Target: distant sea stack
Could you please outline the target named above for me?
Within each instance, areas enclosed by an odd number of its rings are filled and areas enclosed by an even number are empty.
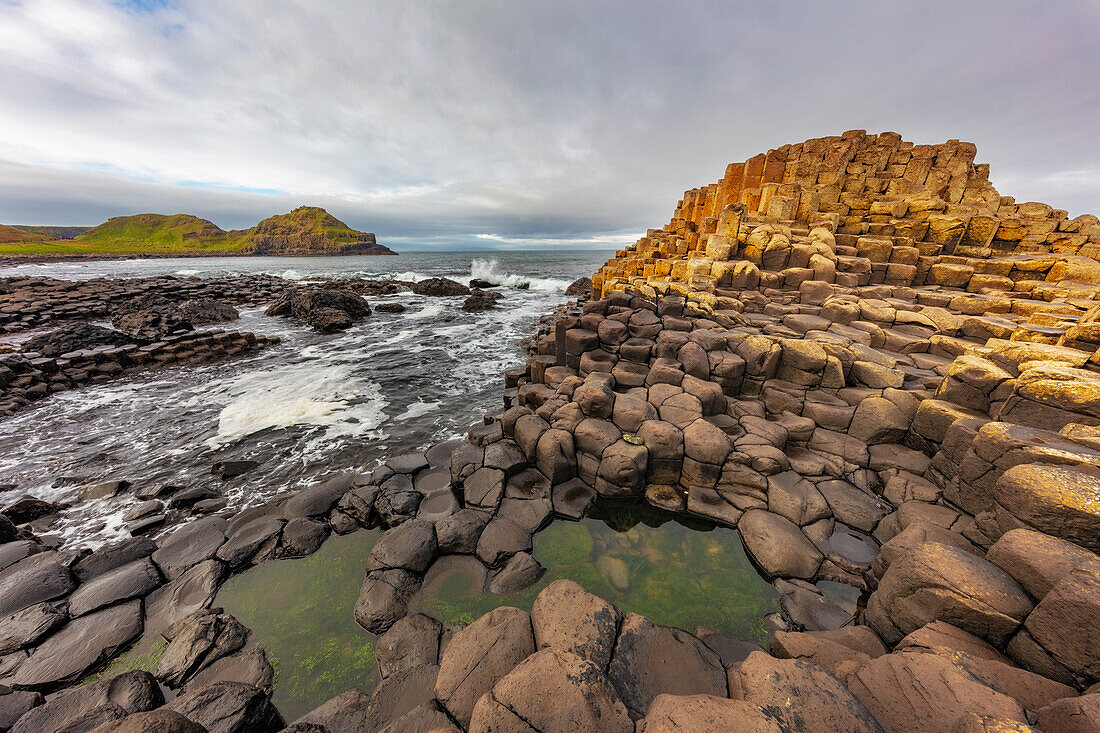
[[[322,208],[302,206],[287,214],[269,217],[248,231],[247,235],[254,247],[253,253],[259,255],[393,255],[397,253],[376,242],[375,234],[354,230],[334,217]]]
[[[225,231],[210,221],[187,214],[143,214],[114,217],[94,228],[60,227],[0,226],[0,254],[50,258],[132,256],[256,255],[309,256],[348,255],[393,255],[397,253],[377,242],[374,234],[355,230],[319,207],[302,206],[286,214],[271,216],[250,229]]]

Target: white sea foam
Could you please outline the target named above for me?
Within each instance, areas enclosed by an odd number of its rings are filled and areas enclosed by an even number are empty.
[[[207,443],[213,448],[269,428],[310,425],[322,428],[319,435],[312,435],[306,444],[307,452],[333,438],[348,435],[368,435],[386,420],[383,410],[387,403],[375,383],[355,377],[350,364],[327,364],[306,363],[288,365],[273,369],[260,369],[239,375],[209,387],[205,398],[223,405],[219,415],[217,432]]]
[[[501,273],[496,270],[499,264],[496,259],[475,259],[471,261],[470,278],[480,279],[498,285],[509,287],[528,286],[531,290],[547,292],[562,292],[570,285],[570,281],[556,278],[543,278],[507,273]]]
[[[439,316],[443,311],[443,304],[439,303],[429,303],[418,311],[412,312],[406,312],[406,318],[415,319],[433,318]]]
[[[297,281],[302,280],[304,276],[300,273],[292,269],[288,269],[281,274],[281,277],[284,279]]]
[[[417,282],[428,279],[433,276],[431,276],[412,271],[403,271],[405,272],[389,273],[386,277],[393,280]]]
[[[187,277],[196,276],[200,274],[201,270],[187,269],[181,269],[174,272],[176,273],[174,274]]]
[[[443,404],[439,401],[426,402],[418,400],[417,402],[411,403],[403,413],[393,418],[396,421],[401,421],[413,419],[432,412],[438,409]]]

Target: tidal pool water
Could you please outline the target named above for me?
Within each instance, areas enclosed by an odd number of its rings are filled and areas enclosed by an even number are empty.
[[[701,524],[686,525],[666,514],[640,506],[599,506],[581,522],[556,521],[534,537],[534,555],[548,570],[536,585],[512,594],[494,595],[485,590],[485,573],[474,558],[446,558],[429,571],[422,590],[412,601],[412,611],[420,610],[443,621],[472,621],[494,608],[509,605],[529,610],[539,591],[554,580],[567,577],[626,611],[642,614],[659,623],[690,630],[719,632],[749,641],[765,642],[762,616],[779,609],[776,594],[748,560],[736,530]],[[277,670],[274,700],[289,722],[353,685],[368,690],[375,685],[374,637],[355,624],[352,610],[362,583],[366,561],[380,533],[372,530],[332,538],[310,558],[270,562],[232,578],[223,586],[215,602],[253,629]]]

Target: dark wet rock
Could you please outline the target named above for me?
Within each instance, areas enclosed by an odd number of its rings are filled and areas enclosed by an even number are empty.
[[[384,679],[392,675],[422,666],[438,664],[440,640],[442,627],[439,621],[427,615],[418,613],[407,616],[401,619],[377,639],[375,652],[380,677]]]
[[[288,290],[266,310],[266,315],[290,316],[306,322],[316,330],[326,332],[347,328],[355,322],[371,314],[371,310],[366,300],[351,291],[325,286],[318,286],[308,289]]]
[[[491,282],[480,278],[471,278],[468,283],[471,289],[484,289],[497,287],[497,284]]]
[[[280,557],[306,557],[320,548],[331,533],[331,527],[326,522],[305,518],[296,518],[288,521],[283,530],[278,553]]]
[[[469,725],[472,712],[477,701],[520,662],[535,651],[530,619],[526,612],[512,607],[500,607],[483,616],[465,628],[457,632],[443,651],[435,689],[436,697],[455,719],[465,726]]]
[[[426,665],[395,673],[380,682],[373,692],[364,715],[363,726],[365,730],[378,730],[419,707],[432,704],[434,700],[434,690],[439,668],[437,665]]]
[[[816,631],[839,628],[852,622],[852,614],[827,598],[815,588],[778,579],[774,584],[780,595],[780,605],[789,618],[799,627],[809,631]]]
[[[87,731],[96,727],[97,721],[87,725],[88,719],[84,717],[87,712],[95,710],[108,713],[101,722],[118,719],[129,714],[153,709],[164,703],[163,694],[152,675],[144,671],[129,671],[111,678],[72,688],[51,697],[47,702],[24,715],[12,729],[12,733],[43,733],[47,731]],[[85,726],[76,725],[83,717]]]
[[[379,731],[379,733],[461,733],[461,729],[455,726],[452,720],[433,703],[418,706],[391,722]]]
[[[295,721],[290,730],[312,733],[316,730],[333,731],[356,731],[361,729],[366,718],[367,709],[370,702],[370,695],[358,688],[351,688],[307,713]]]
[[[225,731],[229,733],[266,733],[280,730],[285,724],[282,717],[265,692],[249,685],[236,682],[219,682],[184,693],[166,705],[166,709],[176,711],[210,731]]]
[[[725,697],[727,693],[726,674],[719,657],[695,637],[681,630],[657,625],[648,619],[634,614],[625,614],[608,669],[608,676],[625,704],[637,715],[643,715],[655,697],[661,694],[707,694]]]
[[[407,474],[413,474],[428,467],[429,463],[424,453],[416,452],[398,455],[391,457],[386,460],[386,465],[396,473]]]
[[[499,595],[508,594],[516,592],[534,585],[545,574],[545,568],[527,552],[521,552],[512,556],[499,571],[494,574],[489,583],[490,592]]]
[[[439,520],[435,524],[438,547],[439,552],[445,554],[471,554],[475,552],[481,533],[491,517],[488,513],[465,507],[449,516]]]
[[[540,651],[524,660],[494,685],[475,705],[469,726],[471,731],[516,730],[534,730],[546,733],[566,733],[585,730],[630,733],[634,732],[634,724],[626,707],[601,669],[590,661],[566,651],[551,648]]]
[[[164,504],[159,500],[151,499],[137,503],[122,515],[123,522],[129,522],[143,518],[161,512],[164,508]]]
[[[111,323],[119,331],[143,343],[152,343],[171,335],[193,330],[193,325],[177,304],[160,296],[153,295],[136,298],[116,308],[111,317]]]
[[[723,666],[727,669],[741,662],[753,652],[758,651],[763,651],[759,645],[752,642],[748,642],[718,633],[700,633],[698,638],[710,649],[718,655]]]
[[[23,691],[13,690],[0,686],[0,730],[7,731],[15,724],[18,719],[33,708],[39,706],[43,703],[43,698],[40,693],[32,691]]]
[[[181,714],[174,711],[163,709],[136,713],[121,719],[103,724],[93,729],[92,733],[209,733],[206,728],[192,721]]]
[[[226,499],[220,497],[201,500],[192,505],[191,509],[191,513],[195,515],[208,515],[219,511],[227,507],[228,503]]]
[[[535,643],[538,649],[554,648],[575,654],[594,663],[602,670],[606,670],[611,658],[621,617],[620,611],[610,603],[586,591],[572,580],[562,579],[553,582],[540,592],[534,603],[530,614]]]
[[[351,487],[355,475],[347,474],[329,479],[317,485],[305,489],[292,496],[284,505],[284,514],[288,519],[300,517],[314,517],[327,514]]]
[[[236,320],[240,317],[237,309],[226,303],[209,299],[194,299],[183,302],[180,306],[180,310],[185,318],[189,320],[193,325],[202,325],[228,322]]]
[[[495,511],[499,506],[503,496],[505,481],[504,472],[498,469],[486,467],[480,467],[464,480],[463,493],[467,504],[473,506]]]
[[[19,532],[13,523],[6,516],[0,515],[0,545],[14,541],[19,536]]]
[[[12,685],[20,688],[49,690],[69,684],[98,667],[142,633],[142,610],[140,601],[135,600],[87,615],[73,621],[38,646],[27,661],[21,665],[12,680]]]
[[[399,303],[379,303],[374,306],[374,310],[378,312],[393,313],[402,313],[407,310],[406,306]]]
[[[69,612],[75,618],[121,601],[144,596],[159,586],[162,581],[160,573],[149,558],[143,558],[103,573],[81,586],[69,598]]]
[[[435,296],[448,296],[469,295],[471,291],[469,288],[453,280],[446,278],[430,278],[414,283],[412,286],[413,293],[418,295]]]
[[[43,552],[29,556],[0,572],[0,617],[4,617],[30,606],[66,595],[73,589],[74,583],[68,567],[68,558],[57,552]]]
[[[201,562],[212,558],[226,540],[225,532],[228,522],[222,517],[209,517],[195,521],[176,530],[160,541],[158,550],[152,554],[152,559],[170,580],[178,578],[188,569]]]
[[[406,614],[409,600],[420,586],[420,581],[417,575],[402,569],[376,570],[368,573],[362,589],[354,608],[356,622],[368,631],[377,634],[382,633]]]
[[[158,529],[167,521],[168,515],[163,513],[148,516],[130,523],[126,525],[126,530],[130,532],[131,536],[135,538],[145,535]]]
[[[195,508],[202,503],[209,500],[222,498],[220,492],[210,487],[204,486],[199,486],[180,491],[172,496],[168,502],[169,507],[178,509]]]
[[[278,541],[284,522],[279,517],[261,516],[236,530],[216,552],[216,557],[226,562],[234,569],[245,566],[259,553],[266,549],[270,551]]]
[[[29,496],[23,496],[13,501],[0,509],[0,513],[7,517],[15,525],[27,523],[58,512],[63,506]]]
[[[504,298],[502,294],[494,292],[490,292],[477,288],[475,288],[462,304],[462,310],[468,312],[479,312],[495,308],[498,301]]]
[[[177,579],[156,590],[147,597],[145,605],[146,630],[151,632],[164,630],[179,620],[201,609],[209,607],[227,574],[227,567],[217,560],[207,560],[192,567]]]
[[[688,695],[661,694],[655,698],[644,720],[644,733],[675,733],[681,731],[735,731],[739,733],[788,733],[791,729],[781,727],[776,720],[776,714],[744,701],[706,694]]]
[[[22,351],[37,353],[44,357],[53,358],[76,351],[91,349],[102,346],[122,346],[135,343],[135,339],[119,331],[87,323],[80,322],[64,326],[48,333],[33,337],[22,344]]]
[[[92,485],[88,485],[79,487],[77,493],[79,501],[88,501],[105,498],[113,497],[130,486],[130,481],[120,480],[122,481],[110,481]]]
[[[532,541],[530,532],[509,519],[497,517],[489,522],[482,531],[477,547],[477,555],[487,566],[494,567],[501,564],[514,554],[518,552],[529,552],[532,548]]]
[[[414,489],[412,480],[406,474],[395,474],[383,482],[374,502],[374,511],[388,526],[393,527],[414,517],[423,498],[421,494]]]
[[[37,542],[30,540],[15,540],[0,544],[0,571],[4,570],[18,562],[34,554],[41,552],[45,548]]]
[[[425,520],[415,519],[406,522],[384,533],[374,547],[367,562],[367,571],[396,568],[407,570],[414,573],[423,573],[435,558],[438,550],[434,526]]]
[[[579,519],[583,517],[597,497],[595,490],[590,487],[578,478],[574,478],[567,482],[555,485],[552,489],[552,502],[555,513],[567,519]]]
[[[32,645],[63,624],[68,620],[68,616],[61,604],[57,603],[44,602],[27,607],[0,620],[0,655],[4,655]]]
[[[229,480],[252,470],[260,464],[256,461],[248,460],[231,460],[229,461],[220,461],[213,464],[211,472],[216,478],[223,480]]]
[[[864,733],[882,733],[882,729],[867,709],[843,684],[827,671],[801,661],[776,659],[763,652],[754,652],[738,666],[729,671],[730,698],[744,700],[777,714],[779,723],[793,730],[817,731],[840,730]]]
[[[161,633],[169,642],[157,668],[155,677],[172,687],[180,687],[191,677],[221,658],[242,648],[249,633],[248,629],[231,615],[209,610],[202,610],[177,622]]]
[[[565,291],[565,296],[590,296],[592,292],[592,282],[590,278],[586,277],[581,277],[576,280],[567,287]]]
[[[499,440],[488,446],[485,451],[484,465],[490,468],[495,468],[503,471],[506,477],[510,477],[527,467],[527,461],[519,446],[512,440]]]
[[[246,683],[270,693],[273,687],[275,671],[263,647],[255,646],[250,648],[246,648],[236,653],[221,657],[198,672],[185,684],[184,691],[195,689],[217,682],[230,681]]]

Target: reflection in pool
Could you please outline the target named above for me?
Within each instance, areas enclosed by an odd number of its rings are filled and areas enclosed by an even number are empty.
[[[428,572],[421,592],[413,599],[410,611],[420,610],[444,621],[471,621],[499,605],[512,605],[529,610],[539,591],[555,579],[569,578],[626,611],[642,614],[657,622],[693,631],[719,632],[748,641],[765,641],[762,617],[778,608],[775,592],[750,563],[736,531],[703,523],[686,525],[669,515],[639,504],[598,504],[582,522],[556,521],[534,537],[534,555],[548,570],[535,586],[512,594],[494,595],[485,590],[486,572],[473,557],[445,557]],[[374,529],[331,539],[311,558],[271,562],[230,579],[215,601],[255,631],[276,667],[275,700],[288,722],[352,686],[369,689],[375,685],[374,638],[355,624],[352,610],[361,586],[366,561],[380,533]]]

